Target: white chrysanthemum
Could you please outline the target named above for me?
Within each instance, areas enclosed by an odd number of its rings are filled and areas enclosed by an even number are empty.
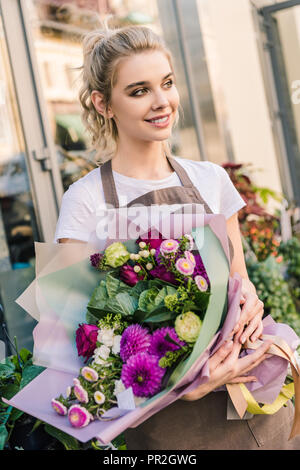
[[[114,395],[117,396],[117,395],[125,390],[125,387],[122,381],[123,380],[116,380],[115,382]]]
[[[105,395],[100,391],[96,391],[94,394],[94,399],[97,404],[103,404],[105,401]]]
[[[105,361],[109,356],[111,351],[109,347],[103,344],[98,349],[97,347],[94,351],[94,356],[92,357],[99,357]],[[113,342],[112,343],[113,345]]]
[[[114,338],[114,340],[112,348],[112,352],[115,354],[119,354],[120,352],[120,347],[121,335],[115,335]]]
[[[100,329],[97,336],[97,341],[108,347],[111,347],[113,344],[114,331],[113,328],[102,328],[104,329]]]

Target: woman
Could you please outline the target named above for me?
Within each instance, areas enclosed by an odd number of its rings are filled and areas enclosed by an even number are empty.
[[[248,382],[256,380],[250,371],[263,360],[270,345],[266,343],[249,356],[238,358],[243,343],[249,338],[253,341],[259,337],[262,331],[263,304],[257,296],[255,287],[248,278],[243,252],[238,222],[237,213],[245,204],[222,167],[210,162],[198,162],[171,156],[167,140],[178,119],[179,97],[170,53],[161,39],[151,29],[144,27],[131,26],[117,30],[95,31],[86,35],[83,44],[84,49],[83,82],[80,97],[85,125],[91,134],[94,147],[109,158],[100,168],[96,168],[71,186],[64,195],[55,237],[60,243],[96,241],[96,231],[91,222],[102,204],[111,204],[115,207],[132,205],[138,203],[148,206],[152,204],[195,203],[204,204],[206,212],[222,213],[226,216],[228,233],[233,250],[230,273],[238,272],[243,278],[241,305],[243,304],[240,320],[226,343],[210,360],[210,378],[208,382],[178,400],[137,427],[129,429],[124,433],[128,449],[224,449],[295,448],[287,439],[291,427],[292,405],[269,417],[256,416],[249,420],[226,420],[227,396],[225,392],[210,393],[225,383]]]

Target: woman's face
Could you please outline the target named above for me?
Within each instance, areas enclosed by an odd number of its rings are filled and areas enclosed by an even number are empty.
[[[175,117],[179,103],[179,95],[176,87],[174,83],[174,76],[167,57],[161,51],[149,51],[140,53],[125,59],[119,64],[117,72],[117,81],[112,91],[111,102],[110,108],[112,112],[118,129],[119,139],[128,137],[144,141],[162,141],[166,139],[170,136]],[[163,122],[150,122],[148,121],[163,117]]]

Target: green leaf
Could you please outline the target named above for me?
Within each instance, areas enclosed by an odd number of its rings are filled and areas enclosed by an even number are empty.
[[[138,300],[130,295],[126,292],[122,292],[117,294],[114,298],[110,298],[106,304],[106,308],[110,311],[114,313],[118,313],[124,316],[132,316],[134,313],[138,305]]]
[[[5,386],[4,386],[2,390],[2,396],[8,400],[10,400],[13,396],[17,394],[19,390],[19,386],[16,384],[9,384]]]
[[[6,427],[4,424],[1,424],[0,427],[0,450],[3,450],[5,445],[8,434]]]
[[[90,312],[92,312],[92,311],[89,307],[94,307],[98,309],[103,309],[109,297],[107,292],[106,285],[105,281],[102,280],[97,288],[95,288],[92,295],[87,307]]]
[[[162,288],[157,295],[154,302],[156,306],[157,306],[164,303],[164,299],[166,296],[167,295],[172,295],[177,293],[177,289],[176,289],[173,287],[170,286],[166,286]]]
[[[160,322],[167,321],[172,319],[174,315],[174,313],[169,311],[170,310],[166,310],[164,311],[151,314],[151,316],[145,318],[144,322],[151,322],[155,323]]]
[[[30,432],[30,434],[34,432],[41,424],[45,424],[44,423],[42,420],[36,419],[36,420]]]
[[[14,373],[14,367],[12,367],[9,365],[4,364],[0,364],[0,380],[4,380],[4,379],[9,377],[13,375]]]
[[[130,294],[138,299],[142,292],[148,289],[149,283],[148,281],[142,280],[137,282],[134,287],[131,288],[130,293]]]
[[[97,323],[99,319],[99,318],[94,315],[89,311],[87,311],[86,316],[86,323],[89,324],[93,325],[97,324]]]
[[[46,369],[45,368],[40,366],[33,365],[29,365],[24,368],[20,385],[20,389],[22,389],[24,387],[42,372]]]
[[[32,358],[32,353],[28,350],[24,348],[23,348],[19,351],[19,355],[24,364],[29,360]]]
[[[108,295],[110,298],[114,297],[119,293],[123,291],[126,291],[131,290],[131,287],[118,279],[114,277],[110,274],[109,273],[106,277],[106,287]]]
[[[45,427],[45,431],[53,437],[55,438],[63,444],[66,450],[80,450],[80,448],[79,444],[77,440],[71,436],[52,426],[46,423]]]
[[[24,412],[15,408],[13,408],[10,415],[10,421],[14,421],[13,422],[20,418],[24,413]]]
[[[210,292],[200,292],[200,291],[195,293],[195,302],[198,308],[205,312],[207,308],[209,302],[210,296],[211,295]]]
[[[155,303],[155,299],[159,291],[157,287],[153,287],[151,288],[143,291],[139,297],[138,306],[139,309],[146,312],[150,312],[152,310],[156,307]]]

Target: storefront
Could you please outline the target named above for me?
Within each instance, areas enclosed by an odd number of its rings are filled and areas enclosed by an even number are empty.
[[[81,122],[78,98],[78,69],[81,65],[81,37],[87,31],[99,27],[99,15],[113,14],[111,25],[146,24],[162,35],[172,52],[183,114],[179,125],[172,138],[173,154],[195,160],[208,160],[220,164],[230,161],[249,162],[262,171],[257,173],[257,184],[268,186],[300,204],[299,103],[297,92],[300,83],[299,48],[300,1],[277,2],[241,0],[146,0],[0,0],[0,273],[34,272],[34,241],[52,242],[62,195],[71,183],[96,166],[93,153],[89,151],[89,141]],[[12,285],[19,282],[10,273]]]

